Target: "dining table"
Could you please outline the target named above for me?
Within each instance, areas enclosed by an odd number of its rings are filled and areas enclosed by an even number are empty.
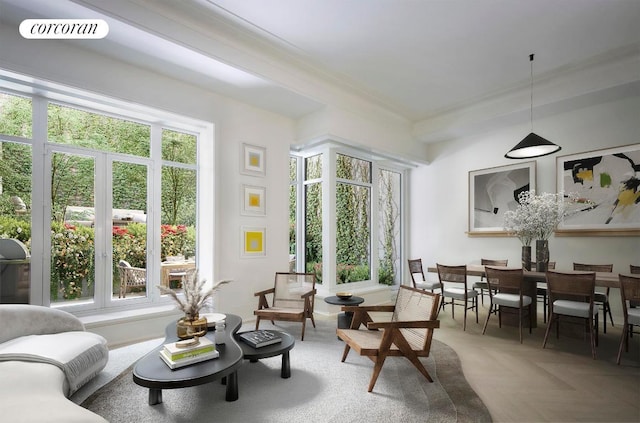
[[[537,283],[546,283],[546,272],[542,272],[531,270],[524,270],[524,279],[523,294],[531,297],[535,301],[532,301],[531,323],[532,327],[537,327],[537,297]],[[596,279],[595,283],[597,287],[620,288],[618,273],[610,272],[596,272]],[[484,265],[479,264],[467,264],[467,276],[486,277]],[[431,273],[438,273],[437,266],[430,266],[426,269]],[[575,271],[566,271],[554,269],[566,273],[571,273]],[[502,266],[493,266],[497,268]],[[575,272],[579,274],[584,272]]]

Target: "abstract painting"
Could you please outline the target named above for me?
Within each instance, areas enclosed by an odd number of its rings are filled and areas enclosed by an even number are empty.
[[[253,176],[266,176],[266,149],[263,147],[255,146],[247,144],[242,144],[241,173]]]
[[[508,234],[504,229],[504,213],[508,210],[514,210],[518,204],[518,195],[524,191],[535,190],[536,173],[536,161],[527,162],[473,171],[469,171],[469,235],[482,235],[491,236]]]
[[[557,190],[577,197],[578,201],[573,214],[566,218],[558,227],[558,234],[569,234],[573,232],[588,232],[588,234],[621,235],[640,235],[640,144],[631,145],[564,156],[556,157]]]
[[[241,240],[242,244],[242,257],[262,257],[266,256],[266,241],[265,237],[266,229],[261,227],[249,227],[243,226],[241,230],[242,238]]]
[[[245,215],[262,216],[266,216],[266,187],[243,185],[242,188],[242,193],[241,214]]]

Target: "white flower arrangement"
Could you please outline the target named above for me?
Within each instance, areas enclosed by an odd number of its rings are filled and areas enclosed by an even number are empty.
[[[184,312],[186,317],[192,319],[199,315],[200,311],[208,299],[219,289],[221,285],[231,282],[231,280],[221,280],[213,284],[213,286],[206,291],[203,289],[206,283],[205,279],[199,280],[197,270],[187,273],[183,283],[183,287],[184,299],[180,298],[177,292],[169,288],[158,286],[161,293],[170,295],[174,299],[177,304],[178,309]]]
[[[572,213],[571,204],[575,203],[576,199],[574,194],[570,194],[566,197],[562,191],[556,194],[548,193],[544,193],[536,195],[534,190],[521,192],[518,197],[519,204],[515,210],[505,212],[504,217],[504,227],[507,231],[516,235],[525,246],[529,246],[532,240],[544,240],[548,239],[563,219]]]

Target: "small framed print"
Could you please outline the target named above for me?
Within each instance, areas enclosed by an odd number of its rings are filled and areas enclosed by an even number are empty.
[[[260,216],[266,216],[266,187],[242,185],[242,193],[241,214],[245,215]]]
[[[266,176],[266,148],[247,144],[242,144],[241,173],[244,174],[254,176]]]
[[[242,250],[242,257],[249,258],[262,257],[266,257],[266,228],[262,227],[253,227],[243,226],[241,229],[242,240],[241,238]]]

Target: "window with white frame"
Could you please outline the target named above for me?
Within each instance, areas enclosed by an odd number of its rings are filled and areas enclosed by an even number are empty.
[[[207,251],[201,251],[197,221],[199,200],[197,187],[204,182],[211,187],[212,181],[201,181],[197,160],[212,153],[213,124],[89,94],[80,97],[60,86],[33,96],[30,85],[5,87],[0,83],[0,153],[3,159],[0,168],[0,237],[19,239],[31,251],[30,303],[63,307],[69,311],[89,313],[109,309],[138,308],[166,301],[153,282],[181,289],[181,274],[187,269],[196,267],[196,258],[201,254],[210,255],[212,242],[204,242]]]
[[[331,291],[343,289],[347,286],[355,288],[380,285],[394,285],[400,283],[402,270],[401,264],[403,235],[402,202],[403,179],[406,165],[400,162],[393,163],[387,158],[380,158],[352,149],[328,145],[311,150],[292,153],[290,167],[290,252],[297,257],[296,270],[315,273],[323,288]]]

